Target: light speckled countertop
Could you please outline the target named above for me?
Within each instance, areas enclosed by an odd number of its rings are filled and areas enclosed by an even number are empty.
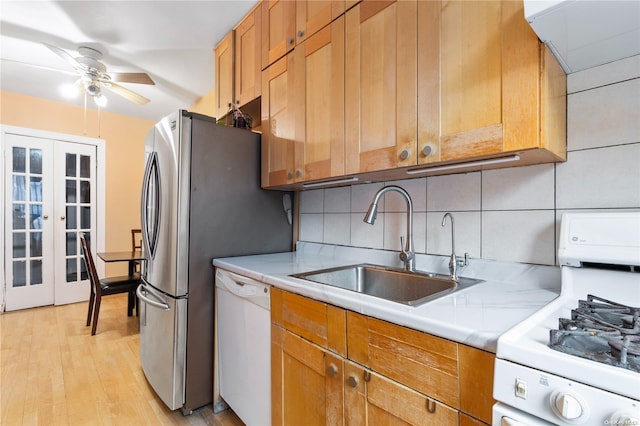
[[[299,242],[295,252],[213,259],[214,266],[305,296],[390,322],[405,326],[495,353],[498,336],[502,334],[558,296],[560,289],[560,267],[471,259],[470,265],[461,271],[460,276],[485,280],[483,282],[416,307],[409,306],[339,288],[290,277],[293,274],[334,267],[364,263],[401,267],[397,252]],[[448,257],[417,254],[415,269],[448,275]]]

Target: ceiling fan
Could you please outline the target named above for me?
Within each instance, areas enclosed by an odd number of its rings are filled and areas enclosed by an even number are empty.
[[[79,56],[74,57],[64,50],[55,46],[43,43],[48,48],[69,63],[74,69],[79,78],[74,85],[77,90],[93,97],[96,103],[100,104],[100,100],[104,99],[102,93],[103,88],[111,91],[134,103],[141,105],[148,103],[150,100],[116,83],[129,83],[153,85],[155,84],[148,74],[144,73],[131,73],[107,72],[106,66],[100,61],[103,56],[99,50],[86,46],[80,46],[78,49]],[[68,72],[62,70],[56,71]]]

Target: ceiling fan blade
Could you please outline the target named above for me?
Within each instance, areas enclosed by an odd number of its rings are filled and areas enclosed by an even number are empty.
[[[70,75],[77,76],[78,73],[74,71],[64,70],[59,69],[35,64],[29,63],[13,60],[10,59],[0,58],[0,60],[5,61],[3,62],[13,63],[17,64],[50,71],[58,72]]]
[[[131,83],[140,84],[155,85],[155,83],[148,74],[144,73],[128,73],[112,72],[107,73],[111,79],[111,81],[123,83]]]
[[[80,72],[85,72],[86,68],[81,64],[72,56],[64,50],[58,47],[44,43],[42,44],[69,63],[73,68]]]
[[[146,98],[113,82],[110,82],[103,85],[115,93],[137,104],[142,105],[148,103],[149,99]]]

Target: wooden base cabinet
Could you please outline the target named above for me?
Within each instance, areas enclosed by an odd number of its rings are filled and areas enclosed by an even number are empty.
[[[491,423],[493,372],[494,355],[486,352],[421,332],[355,313],[330,305],[274,288],[271,294],[272,336],[272,425],[279,425],[383,425],[387,424],[410,425],[478,425]]]

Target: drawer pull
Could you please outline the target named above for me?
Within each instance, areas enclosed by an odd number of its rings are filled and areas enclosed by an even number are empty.
[[[435,413],[436,409],[436,402],[429,398],[427,398],[426,403],[426,407],[428,412],[431,413]]]

